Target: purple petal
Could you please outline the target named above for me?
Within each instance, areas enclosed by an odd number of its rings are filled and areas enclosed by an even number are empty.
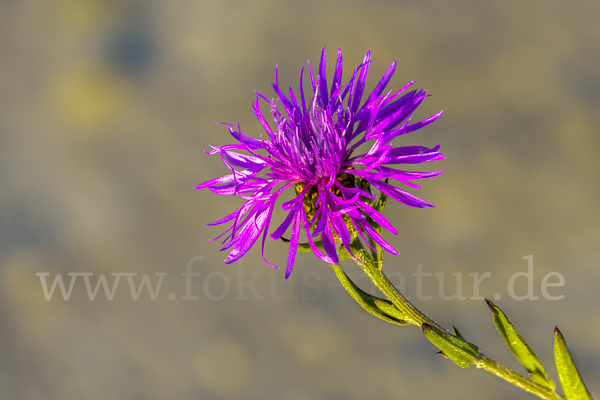
[[[312,250],[316,256],[325,262],[330,264],[334,263],[332,259],[326,255],[321,252],[319,248],[315,244],[310,232],[310,227],[307,222],[307,218],[305,213],[301,209],[300,213],[302,217],[302,223],[306,232],[307,240]]]
[[[301,216],[299,211],[295,213],[294,223],[292,227],[291,237],[289,246],[290,246],[288,255],[286,271],[285,280],[289,277],[292,271],[294,264],[296,256],[299,240],[300,228],[300,224]]]
[[[229,126],[229,130],[231,135],[239,142],[243,144],[247,149],[258,149],[263,147],[262,141],[256,139],[246,135],[242,135],[239,126],[237,132],[233,127],[233,126],[229,124],[224,124]],[[219,124],[223,124],[225,123],[217,122]]]
[[[236,261],[248,252],[251,247],[253,246],[261,232],[265,229],[265,224],[268,220],[269,216],[272,211],[274,203],[272,204],[267,204],[267,207],[263,206],[245,225],[236,240],[235,245],[229,255],[225,260],[225,264],[230,264]]]
[[[380,213],[372,207],[363,201],[359,201],[358,204],[361,210],[362,211],[380,225],[393,234],[397,234],[398,233],[394,226]]]
[[[373,92],[373,96],[378,96],[382,93],[389,82],[391,78],[395,72],[397,62],[395,59],[385,73]]]
[[[316,93],[316,85],[315,81],[314,76],[311,65],[309,60],[307,60],[308,67],[309,71],[310,79],[313,92],[314,93]]]
[[[366,82],[367,77],[371,60],[370,57],[370,48],[366,53],[362,66],[361,64],[362,69],[359,67],[361,70],[358,80],[355,85],[352,95],[352,101],[351,110],[354,114],[357,111],[360,103]]]
[[[371,238],[384,249],[390,253],[398,256],[398,253],[389,243],[385,241],[369,223],[365,221],[361,225],[370,238]]]
[[[368,180],[370,184],[378,189],[395,200],[407,205],[414,207],[419,208],[433,207],[434,206],[425,201],[419,198],[404,191],[384,182],[373,180]]]
[[[325,47],[322,51],[319,69],[318,83],[319,87],[319,102],[322,108],[326,108],[328,104],[328,93],[326,73],[326,51]]]
[[[303,81],[304,65],[301,70],[300,77],[300,84],[299,86],[301,98],[302,107],[304,115],[308,115],[306,107],[304,91],[303,86]]]
[[[226,151],[221,153],[224,160],[228,165],[233,165],[240,168],[250,168],[258,166],[256,165],[261,165],[261,168],[265,166],[266,161],[255,157],[234,152]]]
[[[341,82],[343,70],[343,61],[341,49],[342,48],[338,48],[337,58],[332,86],[332,97],[334,97],[334,93],[340,89]]]
[[[297,210],[293,210],[288,213],[286,217],[282,223],[270,236],[274,239],[280,239],[287,230],[299,211]]]
[[[439,118],[443,113],[443,110],[442,110],[428,118],[427,119],[409,126],[407,127],[405,132],[403,133],[407,133],[412,132],[421,128],[428,125]]]
[[[268,265],[274,268],[279,268],[279,267],[267,261],[265,257],[264,252],[265,241],[269,227],[277,195],[274,195],[273,198],[274,199],[269,202],[269,208],[268,215],[264,224],[264,228],[262,229],[263,233],[261,248],[261,255],[264,262]]]
[[[262,112],[260,109],[260,98],[265,96],[263,96],[257,92],[257,96],[255,102],[252,107],[253,107],[254,114],[255,114],[258,119],[269,136],[271,138],[273,138],[273,132],[271,128],[265,119],[262,114]],[[261,146],[262,148],[262,144],[261,142]]]
[[[231,182],[234,180],[234,175],[232,174],[230,175],[229,175],[217,178],[207,181],[200,185],[194,188],[194,189],[198,190],[199,189],[203,189],[207,187],[211,186],[215,184],[219,184]]]
[[[345,224],[345,222],[342,216],[338,214],[333,213],[329,213],[329,219],[333,227],[334,231],[338,236],[342,242],[347,244],[350,243],[351,239],[349,232]]]
[[[330,257],[334,264],[340,263],[336,251],[335,243],[333,239],[333,235],[329,224],[327,223],[325,226],[322,236],[322,242],[326,253]]]

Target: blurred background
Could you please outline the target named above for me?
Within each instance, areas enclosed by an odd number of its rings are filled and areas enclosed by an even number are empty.
[[[455,325],[490,356],[523,373],[497,333],[485,303],[474,298],[472,273],[492,275],[480,283],[479,296],[496,299],[556,378],[552,352],[554,325],[561,327],[591,392],[600,397],[600,290],[600,185],[600,72],[600,3],[596,1],[404,1],[178,0],[168,1],[68,0],[4,1],[0,1],[0,395],[4,399],[369,399],[373,398],[522,399],[534,398],[481,370],[461,368],[442,358],[416,327],[397,327],[373,318],[357,306],[337,283],[332,270],[311,254],[300,254],[291,278],[265,265],[256,247],[239,263],[223,266],[218,242],[208,242],[223,230],[204,226],[241,206],[241,200],[193,190],[198,184],[227,172],[218,157],[203,154],[210,146],[233,142],[226,129],[213,121],[237,123],[256,138],[262,131],[251,110],[255,89],[270,96],[277,63],[283,85],[297,87],[300,68],[309,59],[317,64],[321,49],[327,47],[331,61],[339,45],[344,53],[346,80],[367,49],[372,48],[371,89],[392,61],[398,59],[398,70],[389,87],[398,89],[412,79],[431,93],[415,115],[423,119],[443,108],[443,118],[395,144],[441,145],[447,159],[426,167],[445,170],[442,176],[421,182],[424,188],[412,192],[436,205],[436,209],[413,209],[389,202],[386,214],[401,233],[388,237],[401,255],[386,257],[386,269],[420,308],[445,326]],[[90,301],[82,277],[77,277],[67,301],[58,289],[46,300],[38,273],[47,273],[48,288],[60,273],[68,290],[70,273],[89,273],[92,288],[102,273],[112,286],[113,273],[128,273],[137,288],[146,273],[153,287],[164,277],[154,301],[146,288],[135,302],[123,275],[110,301],[102,290]],[[506,289],[511,276],[527,270],[527,255],[534,255],[533,294],[538,300],[514,300]],[[422,290],[429,300],[418,300],[415,274],[420,266],[424,273],[444,274],[444,295],[456,293],[455,274],[460,274],[464,299],[444,300],[436,276],[425,278]],[[565,286],[548,288],[549,295],[565,297],[554,302],[541,294],[542,278],[553,271],[564,275]],[[271,240],[265,249],[270,262],[285,265],[286,246]],[[183,274],[188,265],[195,274],[188,292]],[[527,293],[527,280],[516,279],[516,294]],[[358,278],[359,270],[349,263],[348,271]],[[368,289],[364,277],[356,281]]]

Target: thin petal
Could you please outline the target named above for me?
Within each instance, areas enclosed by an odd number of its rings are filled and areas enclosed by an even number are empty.
[[[378,189],[395,200],[407,205],[418,208],[434,207],[427,202],[411,194],[404,191],[384,182],[373,180],[368,180],[370,184]]]
[[[365,86],[371,60],[370,55],[370,48],[366,54],[360,69],[361,71],[357,81],[356,81],[354,89],[352,95],[352,101],[351,110],[354,114],[357,111],[360,103]]]
[[[299,211],[295,213],[294,222],[292,229],[287,262],[285,280],[289,277],[292,271],[294,264],[296,256],[299,240],[301,216]]]
[[[326,108],[328,104],[328,93],[326,71],[326,51],[325,47],[322,51],[319,69],[318,83],[319,87],[319,102],[322,108]]]
[[[372,207],[363,201],[359,201],[358,204],[361,210],[362,211],[380,225],[393,234],[397,234],[398,233],[394,226],[380,213]]]
[[[368,222],[363,222],[361,225],[370,238],[371,238],[385,250],[394,255],[398,255],[398,252],[387,242],[386,242]]]
[[[297,212],[297,210],[293,210],[288,213],[286,217],[282,223],[270,236],[274,239],[280,239],[285,233],[296,216]]]
[[[397,63],[396,59],[392,63],[386,72],[385,72],[380,81],[373,92],[373,96],[378,96],[382,93],[389,82],[391,78],[395,72]]]
[[[337,264],[339,261],[337,254],[334,240],[330,225],[326,223],[322,237],[322,240],[325,251],[334,263]]]

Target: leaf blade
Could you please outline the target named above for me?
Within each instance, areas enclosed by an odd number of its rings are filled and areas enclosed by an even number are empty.
[[[361,307],[371,314],[387,322],[398,325],[408,325],[409,323],[403,316],[400,310],[399,310],[389,301],[371,295],[365,292],[353,283],[340,266],[334,264],[333,267],[337,277],[348,292]]]
[[[518,360],[525,368],[529,373],[531,379],[535,382],[553,391],[556,385],[548,376],[539,358],[524,338],[520,335],[504,312],[492,302],[486,299],[487,304],[493,315],[494,322],[500,334],[509,348]]]
[[[573,361],[565,340],[560,330],[556,327],[555,330],[555,339],[554,346],[555,358],[559,379],[567,400],[592,400],[591,396],[582,380],[578,371]]]
[[[443,331],[426,323],[422,325],[422,330],[426,337],[437,347],[441,350],[441,355],[452,360],[454,362],[461,368],[466,368],[476,364],[482,355],[482,354],[479,348],[473,344],[468,342],[462,338]]]

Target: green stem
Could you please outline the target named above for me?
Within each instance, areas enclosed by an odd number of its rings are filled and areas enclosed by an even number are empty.
[[[373,267],[367,260],[363,261],[361,266],[363,270],[380,291],[405,315],[406,321],[417,326],[421,326],[426,323],[446,332],[449,332],[434,321],[419,310],[397,290],[385,275],[381,269]]]
[[[354,249],[358,255],[360,262],[358,263],[366,274],[377,287],[392,303],[396,307],[401,311],[406,322],[416,325],[420,327],[424,324],[428,324],[447,333],[454,334],[439,325],[419,310],[411,303],[397,290],[386,276],[381,269],[381,264],[372,259],[363,247]],[[481,353],[475,362],[476,367],[486,370],[514,385],[545,400],[564,400],[564,398],[553,391],[513,371]],[[339,265],[334,265],[337,274],[338,273]]]
[[[545,400],[564,400],[564,398],[556,393],[534,382],[515,372],[484,355],[482,355],[481,359],[476,362],[476,366],[486,370],[514,385]]]

